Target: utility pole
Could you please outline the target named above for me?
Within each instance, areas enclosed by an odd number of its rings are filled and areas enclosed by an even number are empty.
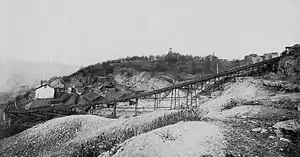
[[[215,54],[214,51],[210,57],[211,63],[212,61],[212,57],[216,55]],[[217,62],[216,61],[217,74],[219,73],[219,70]]]

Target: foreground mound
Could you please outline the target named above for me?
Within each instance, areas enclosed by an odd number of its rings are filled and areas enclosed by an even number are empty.
[[[159,112],[159,111],[125,119],[113,120],[92,115],[76,115],[53,119],[41,124],[37,125],[18,134],[0,141],[0,154],[6,157],[13,156],[61,156],[59,155],[71,156],[78,151],[80,147],[88,142],[97,139],[97,137],[103,134],[108,138],[118,136],[123,136],[122,131],[131,128],[136,128],[136,132],[141,132],[144,128],[146,126],[150,124],[155,120],[168,114],[174,113],[177,111],[165,111]]]
[[[121,144],[117,152],[112,157],[122,157],[120,156],[133,157],[139,156],[148,157],[160,156],[167,157],[182,156],[187,157],[191,156],[191,157],[204,155],[221,156],[225,156],[223,151],[226,146],[224,142],[222,133],[218,126],[214,124],[206,122],[179,122],[179,123],[154,130],[150,132],[134,137],[128,140]],[[109,156],[109,154],[103,154],[102,156]]]
[[[23,156],[44,156],[50,152],[54,152],[68,145],[70,141],[74,140],[79,141],[84,141],[86,136],[92,134],[96,130],[98,130],[109,123],[115,120],[108,119],[97,116],[89,115],[74,115],[65,117],[53,119],[41,124],[39,124],[18,134],[0,141],[1,145],[0,154],[5,154],[5,156],[13,156],[17,154]]]
[[[273,118],[280,119],[289,117],[294,118],[300,114],[295,110],[290,110],[296,102],[299,96],[299,94],[288,93],[277,91],[273,89],[270,89],[264,85],[264,80],[247,77],[241,77],[233,80],[233,82],[226,83],[224,86],[224,91],[222,91],[222,95],[215,97],[200,105],[200,109],[206,112],[208,117],[219,119],[230,118],[234,117],[239,118],[245,117],[245,116],[253,118]]]

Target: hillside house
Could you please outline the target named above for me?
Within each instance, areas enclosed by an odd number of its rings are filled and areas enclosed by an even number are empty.
[[[278,56],[280,55],[276,52],[272,52],[271,54],[272,58],[280,57]]]
[[[124,95],[125,97],[125,93],[124,93],[120,91],[114,91],[116,90],[112,91],[109,91],[106,95],[105,99],[109,101],[111,101],[119,99],[123,97]],[[108,107],[114,106],[115,104],[113,101],[112,103],[108,103],[107,106]]]
[[[43,84],[39,86],[35,89],[35,97],[33,98],[38,99],[43,99],[50,98],[54,98],[55,93],[55,89],[46,84]]]
[[[262,58],[263,56],[263,60],[268,60],[272,58],[272,55],[270,53],[267,53],[263,54]]]
[[[80,95],[82,95],[85,91],[84,85],[80,82],[78,82],[74,84],[73,88],[75,88],[77,94],[78,93]]]
[[[50,85],[51,87],[59,89],[65,89],[65,85],[63,81],[61,79],[57,79],[53,81],[50,83]]]
[[[278,57],[280,55],[276,52],[271,52],[273,53],[266,53],[262,56],[263,58],[263,60],[267,60]]]
[[[287,54],[300,54],[300,45],[298,44],[296,44],[291,47],[287,46],[289,47],[285,47],[285,48],[287,52]]]
[[[244,60],[248,63],[252,64],[263,61],[264,60],[264,56],[260,56],[256,54],[249,54],[251,55],[246,55],[244,58]]]

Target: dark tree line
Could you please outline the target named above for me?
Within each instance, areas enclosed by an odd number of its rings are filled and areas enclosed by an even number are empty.
[[[172,52],[174,53],[169,53],[164,55],[160,55],[154,56],[153,55],[147,56],[135,56],[117,59],[115,60],[110,60],[83,68],[77,71],[76,74],[80,74],[84,76],[93,75],[106,76],[114,72],[118,68],[132,68],[138,71],[161,72],[180,73],[185,72],[183,73],[198,74],[211,74],[216,73],[218,68],[219,72],[232,68],[240,64],[240,60],[235,60],[231,61],[223,59],[219,59],[218,57],[211,55],[203,57],[188,55],[181,55],[183,54]]]

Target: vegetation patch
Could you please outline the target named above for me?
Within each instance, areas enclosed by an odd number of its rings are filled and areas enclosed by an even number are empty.
[[[256,100],[252,100],[240,99],[230,98],[230,99],[226,104],[225,103],[221,109],[221,111],[228,110],[238,106],[253,105],[263,105],[260,101]]]
[[[197,112],[196,110],[192,109],[188,110],[184,110],[165,115],[156,119],[149,124],[144,125],[140,126],[131,126],[125,129],[119,129],[110,133],[106,134],[104,133],[100,135],[96,138],[81,145],[77,152],[74,153],[73,156],[82,156],[84,157],[97,156],[104,152],[109,151],[110,151],[110,154],[114,154],[117,150],[117,146],[121,143],[130,138],[138,135],[144,133],[151,131],[155,129],[163,127],[169,125],[174,124],[181,121],[197,121],[204,120]],[[168,139],[173,139],[170,134],[165,134],[161,137]]]
[[[173,141],[177,139],[172,133],[170,130],[165,130],[167,131],[154,133],[157,135],[165,142],[166,141]]]
[[[227,151],[234,156],[240,156],[244,157],[249,156],[255,156],[272,157],[274,156],[281,157],[291,156],[295,155],[295,144],[279,140],[274,132],[269,128],[277,122],[269,119],[248,119],[250,118],[242,120],[238,119],[222,120],[225,124],[224,127],[227,128],[224,134],[226,141],[228,142]],[[267,132],[256,132],[251,130],[255,128],[264,128]]]

